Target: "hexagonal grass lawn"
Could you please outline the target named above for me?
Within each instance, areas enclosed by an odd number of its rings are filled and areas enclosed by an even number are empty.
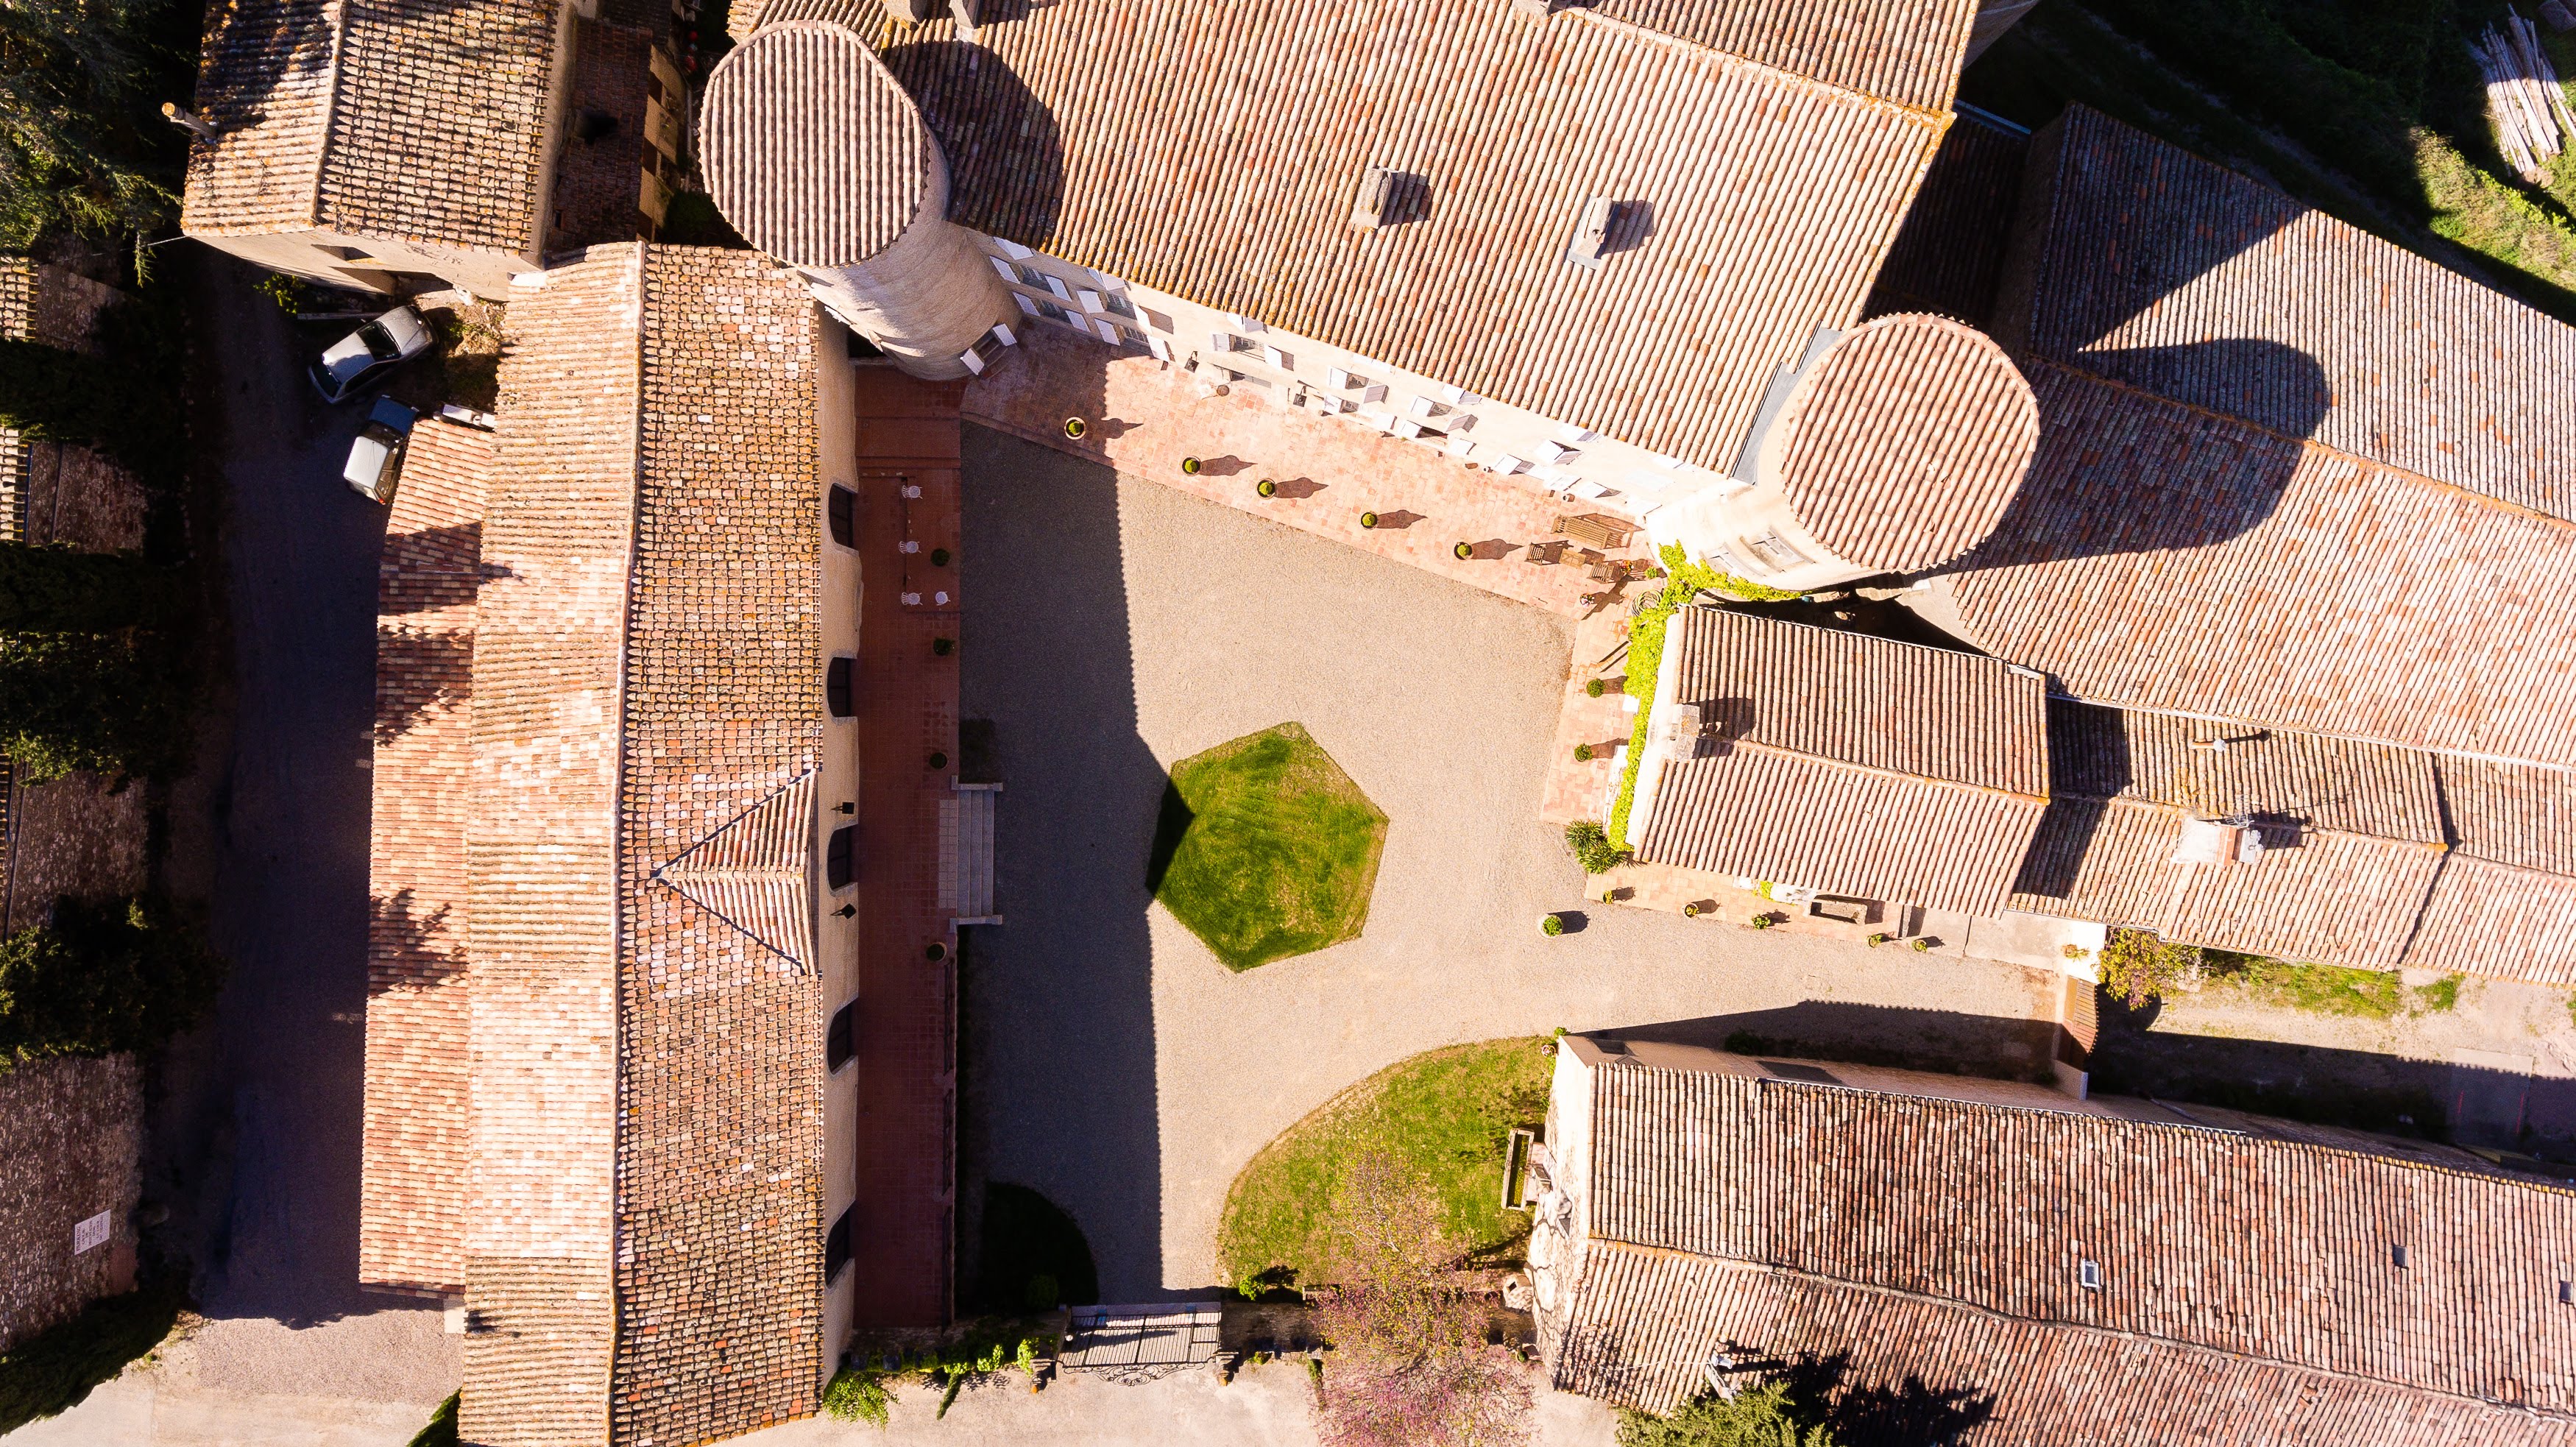
[[[1239,971],[1357,937],[1363,928],[1389,820],[1298,723],[1289,722],[1224,743],[1182,761],[1172,769],[1148,867],[1148,887],[1230,968]]]

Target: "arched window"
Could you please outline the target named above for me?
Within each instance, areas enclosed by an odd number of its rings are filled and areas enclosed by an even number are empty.
[[[858,1001],[854,1000],[843,1005],[831,1018],[826,1032],[827,1071],[836,1072],[849,1062],[855,1053],[855,1012]]]
[[[827,1289],[848,1266],[852,1257],[855,1203],[841,1211],[826,1234],[824,1272]]]

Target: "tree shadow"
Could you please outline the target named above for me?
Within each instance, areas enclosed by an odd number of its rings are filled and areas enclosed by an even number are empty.
[[[1829,1354],[1803,1353],[1780,1368],[1793,1399],[1826,1403],[1825,1426],[1835,1440],[1851,1447],[1909,1447],[1956,1441],[1994,1416],[1994,1396],[1972,1388],[1935,1387],[1910,1370],[1901,1379],[1871,1380],[1855,1370],[1850,1351]]]

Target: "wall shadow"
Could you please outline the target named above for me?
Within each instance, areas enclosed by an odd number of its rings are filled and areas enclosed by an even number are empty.
[[[1929,576],[2104,556],[2185,550],[2219,545],[2249,533],[2271,518],[2331,400],[2323,369],[2309,354],[2276,342],[2238,338],[2190,345],[2087,354],[2085,368],[2161,377],[2214,375],[2239,378],[2241,387],[2270,399],[2267,432],[2098,384],[2072,383],[2042,372],[2038,386],[2040,442],[2030,470],[1991,535],[1961,558],[1925,573]]]
[[[1087,1237],[1101,1300],[1155,1300],[1177,1294],[1163,1290],[1160,1148],[1148,906],[1140,880],[1169,846],[1171,780],[1139,734],[1115,474],[1110,467],[969,425],[965,431],[963,564],[970,597],[961,679],[963,713],[991,722],[995,772],[1008,786],[999,811],[996,871],[1006,926],[981,930],[961,984],[968,1049],[961,1085],[960,1202],[977,1202],[990,1181],[1042,1191]],[[981,1280],[982,1262],[960,1259],[961,1288]],[[1076,399],[1099,415],[1097,394]]]
[[[1626,1040],[1689,1045],[1750,1055],[1783,1056],[2015,1080],[2047,1080],[2058,1027],[2053,1022],[1829,1000],[1806,1000],[1790,1006],[1658,1023],[1602,1032]]]

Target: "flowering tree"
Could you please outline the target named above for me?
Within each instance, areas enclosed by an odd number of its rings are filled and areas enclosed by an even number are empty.
[[[1337,1349],[1321,1400],[1319,1434],[1330,1447],[1518,1447],[1529,1440],[1533,1392],[1528,1370],[1511,1352],[1487,1344],[1487,1308],[1459,1288],[1450,1265],[1456,1257],[1433,1189],[1389,1149],[1365,1148],[1349,1167],[1334,1200],[1335,1272],[1339,1284],[1320,1303],[1321,1326]]]

